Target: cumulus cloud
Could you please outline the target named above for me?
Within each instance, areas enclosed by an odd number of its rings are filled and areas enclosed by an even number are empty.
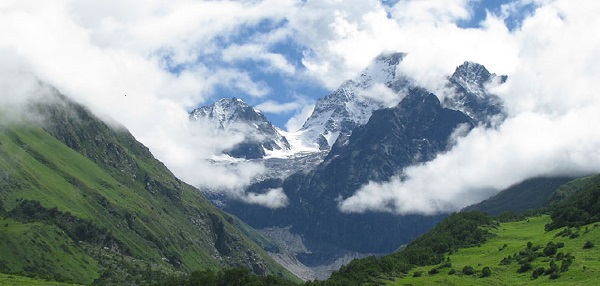
[[[288,131],[298,130],[313,109],[311,104],[273,98],[273,88],[244,68],[245,63],[252,62],[264,73],[281,75],[284,81],[317,83],[332,90],[361,71],[382,51],[399,51],[408,53],[398,69],[417,83],[435,92],[443,92],[443,79],[465,60],[479,62],[495,73],[510,75],[509,82],[493,90],[504,99],[510,114],[505,124],[496,130],[475,129],[465,137],[458,139],[455,148],[429,163],[404,170],[408,180],[393,179],[388,183],[371,183],[340,205],[346,211],[382,210],[426,213],[454,209],[527,177],[571,172],[579,174],[598,170],[598,135],[590,125],[599,121],[592,110],[598,110],[597,81],[600,75],[598,25],[598,5],[584,0],[523,0],[504,5],[501,15],[489,14],[478,28],[461,28],[456,23],[471,17],[474,1],[403,0],[387,6],[376,0],[350,1],[325,0],[321,1],[270,0],[256,1],[99,1],[43,1],[22,0],[0,2],[0,102],[3,106],[16,105],[29,94],[38,93],[35,80],[46,82],[77,101],[88,106],[97,114],[117,121],[124,125],[180,178],[199,187],[223,189],[237,192],[265,170],[263,166],[247,162],[215,165],[213,159],[224,150],[243,140],[243,135],[217,133],[209,126],[189,123],[187,111],[206,102],[221,88],[261,99],[264,112],[287,112],[295,114],[286,124]],[[531,3],[538,7],[517,29],[509,30],[504,22],[523,6]],[[273,191],[246,201],[257,203],[280,198],[281,192]],[[379,86],[372,91],[392,105],[394,97]],[[282,44],[296,49],[292,56],[281,51]]]
[[[267,63],[265,70],[269,72],[276,72],[285,73],[289,75],[295,75],[296,69],[283,55],[267,51],[265,45],[255,44],[248,44],[246,45],[238,45],[232,46],[223,51],[223,59],[227,62],[231,62],[249,60],[259,61]]]
[[[442,1],[432,0],[409,0],[405,1],[399,1],[389,9],[394,18],[403,23],[407,22],[416,23],[423,23],[437,25],[443,25],[456,22],[460,20],[469,18],[471,13],[468,4],[473,0]]]
[[[398,104],[404,94],[400,93],[396,93],[382,83],[377,83],[365,90],[360,90],[358,95],[362,97],[377,101],[381,103],[386,107],[392,107]]]
[[[261,112],[272,113],[280,114],[281,113],[287,113],[291,111],[293,111],[299,108],[302,104],[300,101],[296,101],[284,103],[280,103],[273,100],[268,100],[255,106],[255,108],[261,111]]]
[[[402,38],[398,29],[398,23],[387,16],[387,11],[379,0],[354,1],[350,4],[343,1],[326,0],[328,1],[305,1],[295,13],[288,15],[289,27],[293,32],[295,39],[306,47],[303,57],[302,62],[311,76],[317,79],[329,89],[335,89],[345,80],[352,78],[369,64],[371,60],[384,50],[398,50]]]
[[[290,132],[295,132],[299,130],[310,116],[313,112],[315,105],[313,104],[308,104],[303,106],[303,108],[296,112],[294,116],[293,116],[287,121],[285,126],[287,131]]]
[[[508,82],[493,90],[505,100],[510,116],[499,128],[493,130],[477,128],[464,137],[457,140],[457,144],[453,149],[430,162],[405,169],[402,174],[384,183],[371,182],[340,203],[340,210],[347,212],[383,211],[402,214],[409,213],[430,214],[455,210],[478,201],[502,189],[528,178],[539,176],[570,175],[584,175],[600,172],[600,133],[592,126],[600,121],[600,98],[597,94],[600,85],[597,80],[600,76],[598,52],[600,48],[600,39],[592,36],[600,26],[596,15],[600,10],[600,6],[583,1],[548,1],[539,6],[535,12],[523,22],[522,27],[512,32],[505,31],[503,38],[508,38],[517,51],[511,58],[513,67]]]
[[[284,192],[282,188],[277,188],[275,189],[270,189],[265,193],[260,194],[254,193],[249,193],[243,198],[246,202],[255,204],[259,204],[272,209],[275,209],[287,206],[288,202],[288,199]]]

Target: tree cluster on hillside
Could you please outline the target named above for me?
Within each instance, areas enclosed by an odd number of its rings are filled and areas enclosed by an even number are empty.
[[[566,226],[573,227],[579,227],[583,225],[595,222],[600,221],[600,185],[591,185],[569,197],[554,207],[553,208],[550,213],[552,221],[550,224],[546,225],[546,230],[551,230]]]
[[[576,258],[569,253],[558,252],[560,251],[558,250],[564,247],[564,243],[560,242],[556,243],[550,240],[544,248],[542,245],[535,245],[531,242],[527,243],[526,248],[513,255],[506,256],[500,261],[500,265],[509,265],[515,262],[519,265],[516,273],[526,273],[532,270],[531,279],[536,279],[541,276],[549,276],[550,279],[555,279],[559,278],[561,274],[569,270],[571,263]],[[545,261],[549,261],[549,268],[539,267],[534,269],[533,264],[538,258],[542,258]]]
[[[277,286],[298,285],[295,283],[273,275],[261,276],[255,275],[247,269],[242,267],[236,268],[228,268],[215,271],[209,269],[196,271],[184,276],[174,276],[165,278],[162,282],[156,284],[156,286]]]

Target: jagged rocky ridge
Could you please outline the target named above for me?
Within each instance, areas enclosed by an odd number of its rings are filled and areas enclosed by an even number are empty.
[[[346,81],[336,90],[325,97],[318,100],[311,115],[294,136],[298,136],[302,144],[313,147],[321,152],[328,152],[339,136],[351,135],[353,129],[366,123],[374,110],[393,106],[399,102],[383,98],[382,93],[394,94],[397,101],[403,98],[411,88],[416,87],[409,77],[397,71],[398,66],[406,55],[402,53],[387,53],[379,56],[354,79]],[[261,113],[237,98],[224,98],[209,106],[200,107],[189,113],[192,120],[206,120],[215,128],[231,133],[242,134],[245,138],[242,142],[224,153],[233,157],[249,159],[261,159],[274,150],[285,151],[278,153],[285,155],[268,156],[272,158],[292,158],[285,163],[294,167],[280,173],[286,175],[295,170],[305,169],[315,166],[294,162],[298,159],[312,162],[323,158],[322,154],[299,154],[283,134],[285,133],[270,123]],[[471,62],[463,62],[447,80],[446,87],[447,91],[442,101],[444,107],[461,111],[471,117],[473,124],[491,126],[499,124],[506,116],[501,99],[487,91],[486,85],[494,83],[503,83],[507,76],[498,76],[489,72],[484,66]],[[275,165],[280,166],[279,162],[266,162],[268,166]]]
[[[264,157],[268,151],[279,150],[290,150],[290,145],[286,138],[282,135],[280,131],[267,120],[262,113],[250,106],[240,99],[236,98],[224,98],[211,105],[198,108],[190,112],[190,117],[194,120],[206,120],[216,128],[228,132],[236,133],[244,135],[244,140],[229,150],[224,153],[236,158],[255,159]]]
[[[374,88],[388,88],[394,93],[406,93],[411,84],[410,80],[402,74],[396,72],[397,67],[404,57],[404,53],[392,53],[379,55],[356,79],[346,81],[336,90],[327,96],[317,101],[313,112],[301,128],[302,138],[305,144],[317,144],[321,150],[329,150],[339,135],[349,135],[353,129],[367,122],[373,111],[386,107],[386,103],[376,96]]]
[[[452,92],[445,97],[443,101],[443,106],[453,109],[461,111],[471,117],[474,124],[483,124],[489,126],[493,126],[502,122],[506,116],[506,112],[501,99],[487,90],[485,85],[492,84],[500,84],[506,82],[507,76],[498,76],[489,72],[483,65],[467,61],[457,67],[453,75],[449,77],[446,85]]]

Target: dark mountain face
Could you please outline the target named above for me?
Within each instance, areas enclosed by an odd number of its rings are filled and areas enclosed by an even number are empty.
[[[445,150],[448,145],[448,139],[455,128],[462,124],[471,127],[469,118],[460,112],[448,109],[442,108],[436,96],[422,89],[412,89],[407,97],[396,107],[376,111],[367,124],[354,130],[351,136],[338,139],[324,162],[314,172],[314,176],[321,184],[325,181],[329,188],[339,190],[337,193],[345,197],[352,195],[360,186],[370,181],[384,181],[396,174],[403,168],[414,164],[431,160],[440,152]]]
[[[255,159],[264,157],[267,151],[280,150],[288,150],[290,146],[286,138],[280,134],[278,130],[259,112],[241,100],[236,98],[224,98],[209,106],[201,107],[190,112],[190,117],[195,120],[208,120],[215,128],[230,132],[234,132],[244,134],[244,140],[229,150],[224,153],[236,158]]]
[[[340,213],[338,206],[339,199],[349,197],[363,185],[372,180],[377,181],[387,180],[407,166],[433,159],[435,155],[447,149],[450,135],[460,125],[472,127],[470,118],[461,112],[443,108],[436,96],[422,89],[412,89],[407,97],[396,107],[375,111],[367,124],[354,130],[349,137],[340,137],[325,160],[315,169],[305,174],[298,173],[283,181],[271,180],[254,185],[250,189],[258,191],[265,188],[282,187],[289,198],[290,204],[284,209],[272,211],[251,207],[241,208],[232,204],[228,209],[255,227],[261,228],[274,225],[283,226],[292,225],[292,231],[303,234],[305,238],[318,244],[329,244],[344,249],[366,253],[379,253],[390,252],[432,227],[440,220],[442,216],[421,216],[417,215],[399,216],[385,213],[345,214]],[[308,262],[313,258],[304,257]]]
[[[350,135],[354,129],[365,124],[374,111],[386,107],[383,103],[365,95],[375,84],[384,84],[391,92],[403,95],[416,86],[406,75],[397,72],[398,66],[406,55],[402,53],[392,53],[379,55],[357,78],[344,82],[339,88],[325,97],[318,100],[314,110],[301,129],[304,133],[303,137],[308,142],[316,142],[324,150],[331,148],[338,137]],[[442,103],[444,107],[460,111],[471,117],[473,125],[493,126],[499,124],[506,116],[502,101],[499,97],[490,93],[487,89],[487,85],[498,83],[502,83],[506,80],[506,76],[498,76],[489,72],[483,65],[471,62],[466,62],[456,68],[455,72],[447,80],[446,87],[452,92],[445,97]]]

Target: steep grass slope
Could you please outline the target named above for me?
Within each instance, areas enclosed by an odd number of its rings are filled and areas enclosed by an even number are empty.
[[[290,274],[277,264],[258,246],[233,224],[234,218],[210,205],[198,190],[180,181],[141,144],[125,130],[112,128],[92,115],[83,107],[55,94],[32,106],[31,111],[44,120],[32,120],[19,123],[0,119],[0,211],[3,217],[0,227],[0,248],[12,251],[10,255],[0,255],[0,272],[42,277],[59,281],[142,284],[156,280],[160,275],[227,266],[246,266],[259,275],[269,273],[292,278]]]

